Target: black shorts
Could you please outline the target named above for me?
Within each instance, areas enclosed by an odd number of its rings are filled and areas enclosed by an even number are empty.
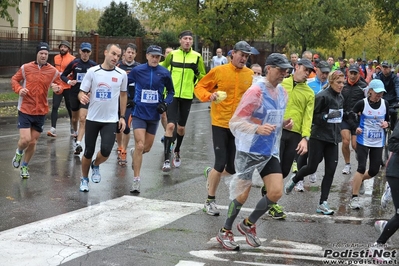
[[[344,120],[343,119],[340,125],[341,125],[341,130],[348,130],[350,131],[352,136],[355,135],[356,135],[356,128],[351,128],[351,127],[348,122],[347,122]]]
[[[78,98],[78,95],[80,91],[72,90],[72,88],[69,95],[71,110],[75,112],[80,110],[81,108],[88,109],[89,104],[84,105],[82,104],[81,103]]]
[[[167,117],[168,123],[172,123],[177,124],[183,127],[186,125],[188,117],[190,112],[192,101],[192,99],[191,99],[174,98],[171,104],[168,105],[167,112]]]
[[[220,173],[226,170],[230,174],[235,174],[235,169],[234,164],[236,151],[235,142],[235,137],[231,132],[229,128],[224,128],[212,125],[212,131],[213,145],[215,157],[214,169]]]

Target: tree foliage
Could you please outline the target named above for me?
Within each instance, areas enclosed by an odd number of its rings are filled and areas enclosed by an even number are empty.
[[[276,17],[276,35],[273,41],[277,43],[284,44],[289,43],[297,47],[301,47],[302,52],[306,50],[310,47],[318,47],[333,48],[339,44],[340,38],[340,34],[334,34],[337,29],[343,29],[360,27],[365,24],[368,18],[368,14],[361,12],[362,15],[359,15],[359,10],[365,10],[362,6],[368,5],[367,1],[361,3],[356,0],[309,0],[307,1],[294,1],[287,3],[284,15]]]
[[[3,19],[4,19],[9,22],[11,27],[13,27],[13,23],[14,21],[12,17],[9,12],[8,13],[9,8],[15,8],[18,14],[20,13],[18,6],[20,2],[20,0],[0,0],[0,18]]]
[[[256,39],[263,34],[265,27],[270,20],[269,14],[273,12],[279,4],[270,4],[276,2],[284,2],[287,0],[277,1],[251,0],[182,0],[178,1],[162,0],[138,0],[139,4],[136,6],[141,6],[144,13],[148,15],[149,26],[153,29],[157,29],[161,30],[168,29],[174,29],[178,31],[186,29],[191,29],[205,41],[205,43],[210,43],[217,47],[221,45],[232,44],[241,39],[252,40]]]
[[[392,29],[395,33],[399,33],[399,1],[393,0],[373,0],[372,2],[375,8],[375,12],[376,18],[380,23],[384,25],[384,27],[382,27],[382,30],[387,31],[392,31]]]
[[[131,12],[127,3],[122,3],[116,4],[115,1],[112,1],[109,7],[105,8],[105,9],[98,22],[98,34],[105,36],[120,36],[141,37],[145,36],[146,32],[142,26],[137,18],[133,17]]]
[[[80,32],[95,32],[97,31],[99,18],[101,17],[101,10],[92,8],[85,8],[80,5],[79,4],[77,8],[76,21],[76,30]]]

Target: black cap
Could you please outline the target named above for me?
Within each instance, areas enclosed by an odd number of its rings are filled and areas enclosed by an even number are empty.
[[[310,69],[310,70],[315,71],[314,68],[313,64],[312,63],[309,59],[307,59],[303,58],[296,64],[305,66],[305,68]]]
[[[317,65],[316,67],[319,69],[320,69],[321,72],[330,72],[331,70],[329,64],[325,61],[320,61]]]
[[[289,62],[286,57],[279,53],[272,53],[267,57],[265,65],[267,66],[270,65],[274,65],[281,68],[286,69],[293,68]]]
[[[163,56],[162,49],[160,46],[154,45],[150,45],[147,49],[146,53],[149,54]]]
[[[351,72],[355,72],[359,73],[359,67],[356,65],[353,64],[349,66],[348,71]]]
[[[48,44],[44,42],[40,42],[36,48],[36,53],[37,53],[42,50],[46,50],[49,51],[49,46]]]
[[[62,46],[60,45],[64,45],[67,46],[70,50],[71,48],[71,46],[69,42],[65,40],[61,41],[61,42],[58,47],[59,48]]]
[[[240,41],[238,42],[234,45],[233,50],[237,51],[241,51],[245,53],[250,54],[252,53],[252,47],[245,41]]]
[[[360,62],[363,60],[360,58],[361,57],[357,58],[357,60],[355,61]]]

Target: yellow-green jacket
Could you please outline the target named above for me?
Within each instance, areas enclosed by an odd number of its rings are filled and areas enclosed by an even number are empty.
[[[205,66],[201,54],[191,49],[187,53],[180,48],[171,52],[170,52],[161,65],[170,70],[175,90],[174,98],[178,98],[189,99],[193,99],[194,86],[206,73]]]
[[[307,85],[306,81],[302,83],[298,83],[294,86],[293,74],[284,79],[281,84],[287,92],[288,96],[288,101],[286,109],[284,116],[284,119],[292,118],[294,123],[293,127],[291,131],[301,134],[302,137],[310,137],[313,115],[315,100],[315,95],[312,89]]]

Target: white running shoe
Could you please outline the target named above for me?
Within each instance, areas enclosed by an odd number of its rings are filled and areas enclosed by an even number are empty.
[[[391,190],[389,185],[388,182],[386,182],[385,187],[383,194],[381,198],[381,206],[382,208],[386,208],[388,203],[390,203],[392,200]]]
[[[295,189],[297,192],[304,192],[304,184],[303,180],[301,181],[300,181],[296,184]]]
[[[344,169],[343,167],[342,174],[344,174],[349,175],[351,172],[351,165],[349,164],[345,164]]]
[[[350,205],[351,209],[355,209],[357,210],[361,208],[360,204],[359,199],[358,197],[353,197],[350,202]]]

